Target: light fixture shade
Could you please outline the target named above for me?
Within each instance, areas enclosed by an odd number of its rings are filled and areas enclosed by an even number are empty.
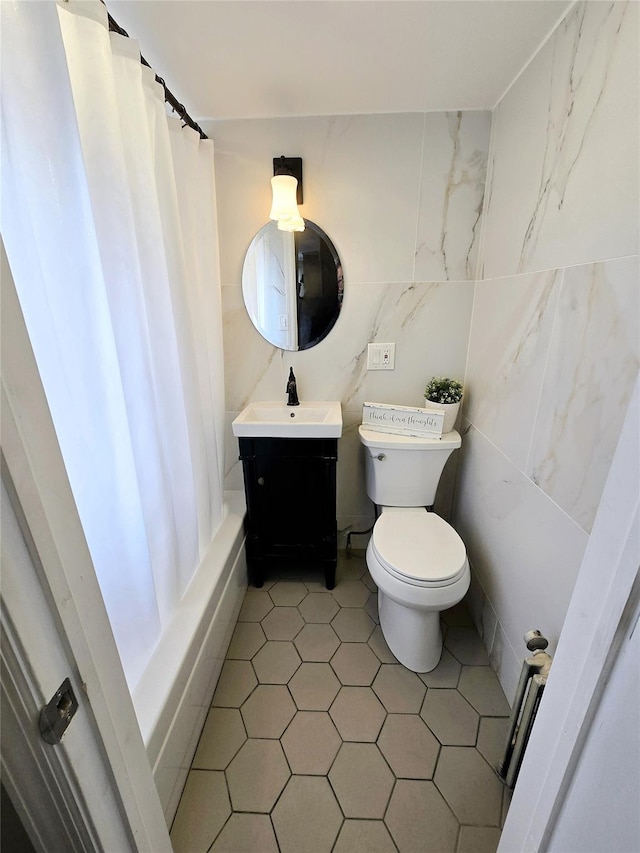
[[[274,176],[271,180],[272,190],[272,205],[270,213],[270,218],[277,221],[279,230],[291,232],[296,231],[304,231],[305,225],[298,208],[298,203],[302,204],[302,158],[287,158],[283,156],[273,160]]]
[[[270,214],[270,218],[274,220],[287,219],[299,216],[296,197],[297,179],[291,175],[276,175],[271,179],[272,191],[272,205]]]
[[[270,218],[278,221],[278,229],[286,231],[304,231],[304,222],[299,212],[296,199],[297,179],[290,175],[276,175],[271,180],[273,196]]]

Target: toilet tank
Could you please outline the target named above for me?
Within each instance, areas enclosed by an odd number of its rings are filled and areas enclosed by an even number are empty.
[[[442,439],[380,433],[360,425],[359,429],[360,441],[364,445],[366,485],[367,494],[377,506],[404,506],[409,507],[430,506],[434,503],[437,487],[446,462],[452,452],[461,445],[461,437],[456,430],[443,434]]]

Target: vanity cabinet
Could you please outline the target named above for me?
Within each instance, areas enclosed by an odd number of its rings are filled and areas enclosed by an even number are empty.
[[[247,530],[246,549],[250,583],[258,587],[262,586],[269,569],[290,566],[315,567],[324,571],[326,585],[329,590],[334,587],[337,557],[336,493],[337,439],[333,438],[239,438],[240,459],[242,463],[247,504]]]

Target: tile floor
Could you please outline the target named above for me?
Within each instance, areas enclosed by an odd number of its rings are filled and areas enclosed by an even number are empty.
[[[445,648],[438,668],[419,676],[402,667],[388,650],[378,624],[376,588],[367,571],[363,553],[355,552],[350,559],[340,553],[335,590],[326,591],[317,572],[270,579],[261,590],[249,587],[171,832],[175,853],[219,853],[226,850],[247,853],[411,853],[495,853],[509,796],[492,769],[502,752],[510,709],[464,604],[442,614]]]

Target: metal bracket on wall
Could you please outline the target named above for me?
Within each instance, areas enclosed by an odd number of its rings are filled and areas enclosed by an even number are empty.
[[[43,707],[40,715],[39,726],[41,737],[49,744],[59,744],[63,735],[70,723],[78,708],[78,702],[76,698],[69,678],[66,678],[60,686],[48,704]]]

